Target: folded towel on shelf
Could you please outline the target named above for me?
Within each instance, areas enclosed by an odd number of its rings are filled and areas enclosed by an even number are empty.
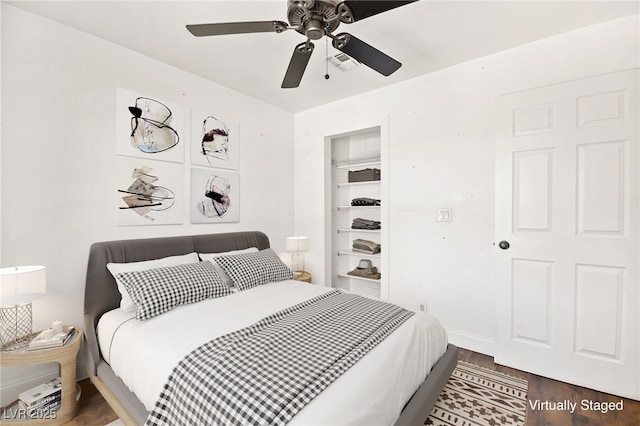
[[[378,280],[381,278],[381,274],[378,272],[376,267],[374,267],[367,270],[360,270],[357,268],[351,271],[347,272],[348,275],[360,277],[365,278]]]
[[[348,182],[352,183],[357,182],[377,181],[381,180],[381,173],[380,169],[374,168],[367,168],[362,170],[350,171],[348,173]]]
[[[354,220],[353,218],[351,229],[355,229],[376,230],[381,228],[381,222],[377,221],[360,218],[355,218]]]
[[[364,197],[360,197],[358,198],[354,198],[351,202],[351,206],[380,206],[381,200],[370,198]]]
[[[352,229],[369,230],[377,230],[381,229],[380,226],[381,225],[366,225],[353,223],[351,227]]]
[[[378,280],[381,278],[381,274],[380,274],[375,266],[373,266],[371,260],[367,259],[361,259],[357,267],[351,271],[347,272],[348,275],[360,277],[365,278]]]
[[[372,241],[361,239],[353,240],[352,249],[354,251],[371,254],[377,254],[381,252],[381,245]]]

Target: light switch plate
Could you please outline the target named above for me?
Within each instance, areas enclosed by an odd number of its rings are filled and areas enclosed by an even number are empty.
[[[437,221],[440,222],[448,222],[452,221],[452,209],[450,208],[440,208],[442,209],[437,209]]]

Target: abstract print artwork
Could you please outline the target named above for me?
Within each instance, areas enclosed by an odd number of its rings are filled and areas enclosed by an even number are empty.
[[[117,157],[117,186],[116,190],[117,202],[117,221],[119,226],[135,225],[178,224],[183,222],[184,200],[184,175],[182,166],[167,163],[123,157]]]
[[[191,143],[191,162],[195,165],[237,170],[239,163],[239,137],[238,124],[225,121],[214,115],[197,111],[193,111],[191,119],[192,120]]]
[[[184,110],[181,106],[169,103],[153,97],[145,96],[123,89],[117,89],[117,98],[117,154],[173,162],[184,162],[184,143],[182,138],[184,123]]]
[[[190,208],[191,223],[208,223],[235,222],[239,221],[239,174],[234,172],[203,169],[194,169],[191,170],[191,204]]]
[[[156,100],[144,97],[136,98],[134,106],[127,107],[132,115],[130,122],[132,131],[130,136],[132,146],[143,152],[152,154],[162,152],[170,149],[177,145],[180,139],[178,133],[171,127],[172,121],[172,111],[164,104]]]

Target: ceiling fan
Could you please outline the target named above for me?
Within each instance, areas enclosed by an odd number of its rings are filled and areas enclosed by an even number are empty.
[[[266,21],[198,24],[185,26],[196,37],[251,33],[271,32],[280,33],[292,29],[307,37],[306,41],[296,45],[282,83],[282,88],[293,88],[298,87],[314,48],[313,40],[318,40],[325,36],[331,38],[333,47],[387,77],[400,68],[401,63],[354,36],[348,33],[332,34],[341,23],[349,24],[416,1],[352,0],[288,0],[288,23],[274,20]]]

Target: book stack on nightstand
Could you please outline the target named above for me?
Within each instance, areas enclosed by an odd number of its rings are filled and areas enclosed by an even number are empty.
[[[44,330],[34,337],[29,344],[28,349],[29,351],[59,347],[62,346],[68,342],[75,332],[75,328],[72,326],[68,326],[60,332],[54,335],[54,331],[51,329]]]
[[[23,392],[19,394],[19,398],[18,405],[20,409],[24,411],[29,418],[38,419],[55,418],[55,414],[58,410],[61,404],[62,396],[62,389],[61,380],[59,377],[50,381]]]

